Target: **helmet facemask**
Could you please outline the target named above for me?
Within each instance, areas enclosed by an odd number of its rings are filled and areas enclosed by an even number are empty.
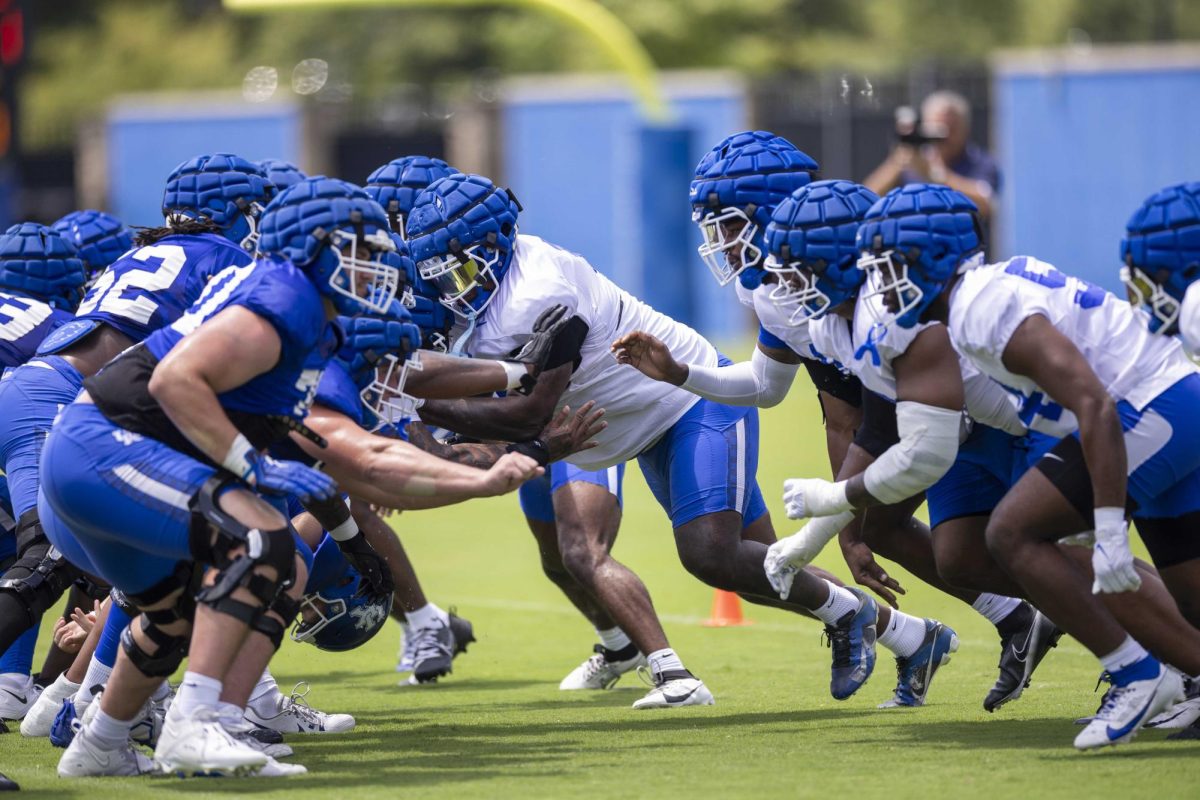
[[[705,210],[698,207],[693,213],[693,219],[699,227],[704,241],[698,248],[698,253],[721,286],[727,285],[745,269],[758,267],[764,252],[754,241],[759,233],[759,225],[749,217],[753,212],[753,205],[749,209],[727,206],[716,210]]]
[[[1170,295],[1162,285],[1156,282],[1145,272],[1130,263],[1120,269],[1120,279],[1125,286],[1130,303],[1135,307],[1145,309],[1150,315],[1150,332],[1173,336],[1176,330],[1181,307],[1180,302]]]
[[[336,598],[332,599],[324,597],[321,593],[305,594],[300,603],[300,613],[290,635],[293,641],[315,645],[314,639],[319,632],[348,613],[347,603],[344,599]]]
[[[328,279],[328,289],[339,296],[333,299],[343,313],[352,314],[364,311],[380,314],[386,313],[399,288],[400,271],[394,266],[383,261],[384,254],[396,252],[396,245],[387,231],[379,229],[371,233],[335,229],[329,234],[328,245],[337,262]]]
[[[811,265],[802,261],[790,261],[786,264],[780,262],[772,253],[767,258],[764,264],[765,270],[777,276],[777,284],[771,291],[768,297],[780,310],[787,314],[789,325],[797,326],[822,317],[834,304],[830,296],[819,288],[817,276]]]
[[[404,391],[410,371],[422,371],[419,353],[413,353],[404,360],[390,353],[382,357],[376,367],[373,380],[360,393],[360,398],[365,407],[375,414],[382,426],[389,425],[400,427],[415,418],[422,401]]]
[[[897,251],[891,249],[877,253],[863,252],[856,265],[867,274],[872,289],[864,295],[868,297],[880,296],[880,302],[867,304],[878,324],[887,325],[922,307],[925,293],[921,286],[911,279],[909,273],[911,268],[908,259]]]
[[[494,245],[482,243],[463,248],[456,247],[456,241],[451,241],[452,252],[419,261],[417,265],[420,276],[431,283],[441,295],[441,303],[463,319],[472,319],[482,312],[494,294],[504,253]],[[477,292],[486,292],[481,298]]]

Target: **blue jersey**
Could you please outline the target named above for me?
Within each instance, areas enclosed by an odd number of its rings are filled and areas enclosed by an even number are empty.
[[[131,250],[111,265],[88,291],[76,314],[76,320],[46,341],[38,351],[43,354],[58,352],[77,342],[101,324],[107,324],[136,342],[142,341],[154,331],[174,322],[198,300],[206,284],[213,276],[231,266],[243,266],[251,263],[252,257],[237,245],[219,234],[169,235],[153,244]]]
[[[73,315],[69,312],[57,309],[39,300],[0,290],[0,367],[13,367],[22,364],[34,355],[42,341],[53,331],[71,320]]]
[[[361,426],[365,423],[365,409],[361,401],[359,389],[352,378],[345,362],[339,359],[333,359],[328,364],[322,376],[316,392],[315,402],[345,415]]]
[[[280,358],[272,369],[219,396],[222,408],[251,414],[286,416],[298,421],[307,415],[325,366],[342,344],[341,328],[326,319],[321,296],[306,275],[288,261],[261,259],[247,265],[228,268],[213,278],[197,303],[173,324],[154,332],[145,341],[146,349],[159,361],[185,336],[226,308],[238,306],[246,308],[273,325],[281,341]]]

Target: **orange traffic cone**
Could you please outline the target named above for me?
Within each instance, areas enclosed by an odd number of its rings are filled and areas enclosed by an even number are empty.
[[[721,590],[715,590],[710,618],[702,623],[705,627],[716,627],[739,626],[753,624],[748,620],[744,619],[739,596],[735,593]]]

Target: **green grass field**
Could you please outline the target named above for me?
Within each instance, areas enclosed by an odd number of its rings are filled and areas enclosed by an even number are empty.
[[[560,694],[557,681],[590,653],[594,633],[540,573],[536,551],[512,497],[399,517],[396,522],[431,599],[473,620],[479,640],[439,687],[398,688],[393,668],[399,628],[391,625],[368,646],[350,654],[330,654],[288,643],[272,666],[282,686],[308,679],[315,707],[354,713],[359,727],[348,735],[290,739],[309,775],[286,780],[118,779],[66,782],[55,777],[58,754],[47,742],[0,736],[0,768],[29,794],[51,797],[157,798],[241,794],[267,798],[476,797],[992,797],[1028,798],[1150,796],[1166,798],[1195,796],[1197,743],[1164,742],[1164,733],[1148,731],[1131,745],[1092,755],[1073,751],[1074,718],[1095,710],[1097,663],[1069,639],[1054,650],[1021,700],[989,716],[980,704],[993,679],[998,650],[994,629],[968,607],[906,578],[902,608],[917,615],[936,616],[958,630],[962,648],[936,678],[925,708],[879,711],[874,706],[889,697],[895,680],[890,657],[883,649],[873,679],[853,699],[838,703],[828,695],[829,651],[819,644],[820,625],[776,610],[747,606],[747,628],[703,628],[713,592],[687,575],[676,559],[669,525],[633,466],[626,482],[626,515],[615,553],[645,579],[676,650],[716,694],[716,707],[637,713],[628,707],[645,689],[635,676],[626,676],[612,692]],[[782,535],[795,530],[782,514],[779,489],[785,476],[828,474],[818,410],[802,377],[787,403],[764,413],[760,480]],[[829,550],[819,563],[845,577],[839,555]]]

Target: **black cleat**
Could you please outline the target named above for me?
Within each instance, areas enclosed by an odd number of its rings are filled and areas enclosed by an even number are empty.
[[[468,644],[474,642],[473,627],[470,622],[458,616],[451,609],[448,623],[439,622],[432,626],[413,630],[409,633],[414,637],[414,665],[411,683],[434,683],[439,678],[452,672],[452,662],[458,654],[466,652]]]
[[[1187,727],[1179,730],[1167,736],[1166,739],[1175,741],[1184,740],[1200,740],[1200,719]]]
[[[1002,651],[998,667],[1000,672],[996,682],[983,702],[984,709],[990,713],[1003,704],[1018,699],[1029,684],[1033,673],[1050,649],[1056,646],[1063,633],[1051,620],[1026,602],[1022,604],[996,626],[1001,634]]]
[[[0,791],[19,791],[19,785],[4,775],[0,773]]]
[[[279,731],[269,728],[261,727],[254,723],[254,727],[246,731],[246,735],[265,745],[280,744],[284,742],[283,734]]]

